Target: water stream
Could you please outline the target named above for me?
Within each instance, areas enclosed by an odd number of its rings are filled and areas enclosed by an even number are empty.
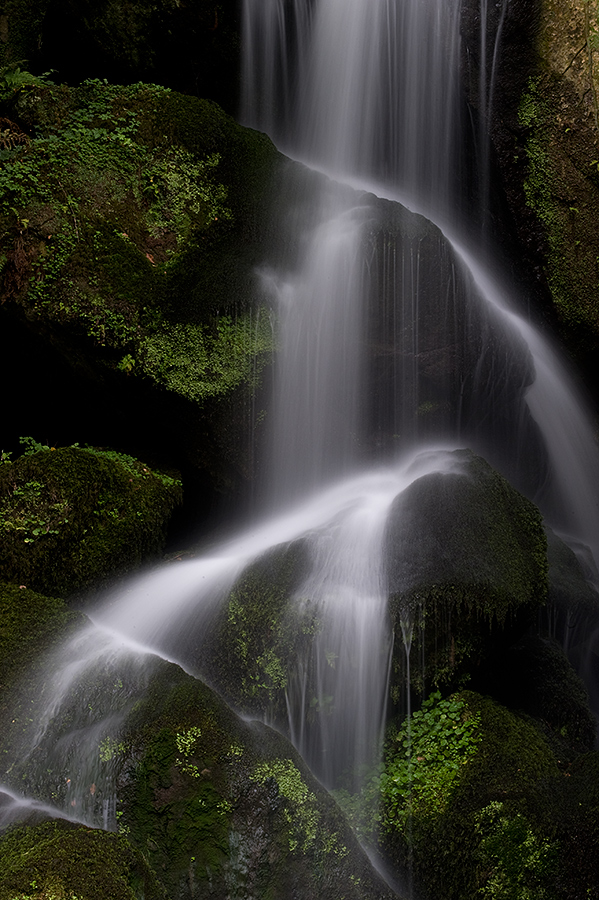
[[[254,525],[204,556],[144,575],[110,596],[93,617],[97,627],[63,651],[72,664],[53,681],[45,715],[32,740],[31,757],[50,754],[54,713],[98,668],[116,703],[105,702],[88,736],[96,749],[114,716],[123,715],[129,701],[117,688],[123,666],[142,689],[144,664],[154,652],[201,671],[201,646],[229,592],[248,565],[272,548],[302,539],[308,551],[310,569],[295,593],[296,603],[316,605],[323,628],[308,660],[300,660],[287,689],[288,734],[318,776],[332,787],[341,773],[375,760],[386,715],[386,689],[393,638],[387,623],[383,537],[387,512],[396,496],[423,473],[455,471],[460,462],[447,450],[468,445],[488,458],[537,501],[555,526],[588,544],[599,561],[598,455],[586,412],[557,353],[516,308],[517,304],[464,235],[463,138],[466,126],[460,79],[459,0],[244,0],[243,122],[268,132],[284,151],[322,173],[308,217],[287,220],[288,239],[297,249],[294,260],[271,263],[261,276],[274,302],[280,336],[266,468]],[[481,53],[488,76],[481,75],[480,149],[484,158],[505,3],[497,31]],[[87,746],[81,735],[58,748],[86,784],[99,785],[99,777],[69,756]],[[482,162],[480,197],[487,197],[488,166]],[[314,703],[328,714],[307,719]],[[307,692],[308,676],[318,685],[316,696]],[[105,806],[103,824],[112,827],[111,810]]]

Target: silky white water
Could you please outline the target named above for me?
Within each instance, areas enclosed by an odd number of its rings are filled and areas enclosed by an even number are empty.
[[[315,181],[308,214],[284,219],[294,259],[269,259],[259,274],[276,310],[279,339],[264,468],[254,525],[201,557],[152,571],[111,594],[93,616],[97,626],[63,649],[60,659],[69,666],[48,682],[46,710],[32,733],[28,754],[33,761],[52,755],[52,767],[62,772],[61,803],[111,827],[110,768],[96,771],[98,749],[127,713],[130,696],[121,693],[122,670],[141,691],[155,652],[201,673],[202,646],[227,596],[248,565],[272,548],[302,540],[311,563],[295,593],[294,602],[316,607],[322,627],[308,659],[299,660],[287,683],[288,734],[317,774],[331,787],[342,773],[375,761],[386,714],[386,686],[393,640],[387,621],[387,588],[382,547],[387,513],[395,497],[418,477],[434,471],[454,471],[458,464],[447,448],[469,446],[486,456],[539,503],[556,526],[589,544],[598,559],[597,452],[586,414],[555,352],[523,316],[463,235],[464,106],[460,82],[459,2],[444,0],[244,0],[244,123],[266,130],[285,151],[328,175]],[[62,707],[73,703],[84,685],[92,720],[55,746],[53,723]],[[483,155],[500,47],[496,36],[490,49],[482,40],[490,78],[482,79],[479,152]],[[481,172],[481,198],[487,195],[487,170]]]

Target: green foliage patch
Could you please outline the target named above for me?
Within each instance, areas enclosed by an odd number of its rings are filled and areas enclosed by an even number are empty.
[[[44,447],[27,438],[29,451],[13,462],[5,461],[0,466],[0,545],[2,552],[0,574],[5,580],[22,583],[51,595],[64,595],[84,588],[106,577],[135,568],[144,560],[158,554],[164,545],[167,524],[174,508],[181,500],[181,482],[170,474],[156,472],[135,458],[109,450],[75,447],[56,449]]]
[[[193,323],[165,325],[144,339],[140,345],[141,368],[166,388],[194,401],[225,394],[245,381],[254,388],[260,368],[273,346],[272,331],[268,315],[259,312],[255,317],[250,312],[235,320],[228,316],[219,317],[215,327]]]
[[[476,830],[481,839],[478,853],[480,865],[483,871],[490,873],[477,895],[488,900],[544,900],[554,895],[550,886],[555,874],[558,847],[556,843],[535,832],[525,817],[519,813],[510,813],[501,801],[495,800],[482,810],[476,818]]]
[[[244,220],[266,206],[265,173],[257,174],[274,160],[274,148],[257,136],[251,152],[244,156],[248,139],[243,130],[211,103],[182,97],[154,84],[119,86],[92,79],[73,89],[25,80],[14,88],[5,104],[6,135],[0,150],[0,275],[3,300],[18,304],[36,328],[48,322],[72,343],[83,344],[90,359],[124,374],[146,378],[195,402],[226,394],[244,382],[254,382],[275,346],[267,316],[252,315],[257,226]]]
[[[384,799],[384,827],[406,833],[415,819],[426,819],[439,815],[447,808],[454,788],[463,774],[463,769],[473,758],[482,739],[480,713],[473,713],[464,701],[454,696],[442,701],[440,692],[436,692],[425,700],[421,709],[405,720],[394,739],[388,742],[387,758],[384,773],[381,779],[381,788]]]

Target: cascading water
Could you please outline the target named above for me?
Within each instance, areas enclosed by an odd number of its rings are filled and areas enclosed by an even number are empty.
[[[530,325],[508,309],[500,287],[460,237],[463,114],[459,78],[459,3],[440,0],[245,0],[244,118],[247,124],[267,130],[283,149],[335,178],[319,177],[308,215],[285,218],[286,243],[294,248],[293,260],[270,261],[261,278],[276,304],[280,338],[260,518],[255,526],[207,556],[144,576],[111,596],[94,617],[104,636],[93,630],[84,639],[98,651],[88,665],[80,644],[65,648],[78,682],[63,677],[51,682],[43,725],[32,734],[29,758],[45,760],[58,740],[51,723],[60,705],[76,706],[79,684],[96,680],[106,695],[87,726],[96,750],[130,701],[118,688],[122,667],[142,691],[144,662],[131,662],[131,642],[202,671],[202,647],[226,597],[247,567],[275,546],[301,541],[309,565],[292,596],[297,606],[308,603],[318,610],[319,634],[287,684],[288,731],[313,769],[328,785],[375,758],[386,713],[386,688],[392,639],[386,619],[387,590],[382,546],[387,513],[395,497],[422,474],[455,471],[460,462],[443,449],[424,451],[427,445],[474,447],[540,500],[556,524],[592,544],[599,530],[594,479],[599,468],[596,450],[582,409],[550,349]],[[60,751],[85,786],[77,801],[91,820],[111,825],[109,770],[94,774],[84,760],[88,741],[80,735],[60,735]],[[487,113],[494,74],[484,93]],[[437,228],[406,207],[434,218]]]
[[[323,0],[299,2],[245,0],[246,41],[243,112],[245,123],[268,132],[286,152],[353,186],[399,202],[434,220],[446,237],[461,270],[451,278],[462,281],[470,314],[477,317],[460,336],[466,342],[485,330],[461,383],[449,384],[445,405],[452,408],[432,436],[476,447],[537,501],[557,526],[587,541],[598,560],[599,508],[593,483],[599,470],[599,457],[585,410],[566,370],[548,343],[512,307],[507,289],[485,264],[486,250],[477,255],[463,235],[461,145],[465,132],[460,78],[460,3],[441,0],[425,3],[384,0]],[[393,366],[392,397],[386,397],[387,412],[406,437],[406,417],[414,422],[428,401],[424,378],[406,370],[405,359],[423,357],[431,348],[417,311],[427,273],[418,259],[422,243],[395,246],[387,233],[387,246],[375,251],[380,258],[369,262],[369,277],[362,277],[362,305],[374,279],[371,273],[378,264],[379,293],[388,293],[394,321],[384,323],[388,334],[402,320],[391,339],[402,364]],[[495,33],[490,32],[488,3],[481,2],[477,133],[480,204],[488,203],[488,134],[507,4],[499,3]],[[314,252],[303,265],[302,275],[320,285],[318,314],[305,323],[281,314],[283,342],[287,331],[333,368],[343,358],[322,341],[319,320],[334,303],[328,284],[338,285],[339,259],[323,250],[317,238]],[[447,292],[433,314],[448,319],[455,314],[455,297],[460,289],[447,280],[432,289]],[[293,377],[291,390],[281,380],[279,409],[297,412],[298,379]],[[365,314],[355,314],[355,289],[347,293],[349,318],[337,327],[363,329]],[[320,433],[308,416],[295,416],[294,433]],[[431,435],[417,424],[403,447],[416,444]],[[362,409],[349,418],[347,431],[358,435],[356,444],[365,441],[354,424]],[[466,380],[471,396],[467,413],[454,395],[463,395]],[[488,349],[499,331],[503,342],[497,354]],[[325,422],[324,400],[319,396],[317,418]],[[304,355],[310,375],[316,371],[311,356]],[[367,403],[372,408],[378,400],[371,390]],[[323,182],[323,204],[332,186]],[[350,347],[360,342],[354,333],[349,333]],[[441,268],[440,257],[424,263]],[[332,242],[335,224],[331,223],[327,239]],[[366,369],[359,353],[355,365]],[[457,336],[446,328],[447,342]],[[337,400],[332,392],[331,415]],[[280,306],[289,305],[286,293]],[[325,446],[330,439],[322,428]],[[372,417],[365,426],[373,431]]]

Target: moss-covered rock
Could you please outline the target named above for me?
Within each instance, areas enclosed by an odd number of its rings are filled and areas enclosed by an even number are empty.
[[[213,630],[202,645],[198,664],[208,679],[235,708],[248,714],[264,717],[285,731],[287,719],[287,694],[299,660],[304,664],[309,657],[311,644],[320,627],[316,610],[307,599],[304,603],[293,602],[292,598],[306,572],[306,553],[302,543],[298,542],[275,548],[249,566],[238,581],[215,621]]]
[[[15,827],[0,835],[0,899],[5,900],[46,900],[70,897],[76,897],[80,900],[139,900],[165,900],[166,894],[139,850],[135,850],[123,836],[96,830],[62,820],[55,820],[28,827],[24,826]]]
[[[396,701],[402,696],[399,686],[406,678],[406,656],[404,644],[411,648],[411,685],[423,695],[427,685],[456,685],[461,677],[475,669],[500,638],[526,626],[547,597],[546,541],[540,512],[482,459],[467,451],[454,452],[460,471],[427,475],[417,480],[394,501],[387,530],[386,549],[392,617],[398,638],[394,664]]]
[[[28,319],[62,334],[62,340],[81,347],[95,363],[129,374],[143,373],[163,386],[196,400],[222,394],[249,377],[255,357],[269,348],[268,336],[248,314],[257,250],[250,234],[264,204],[265,171],[277,157],[269,140],[240,128],[214,105],[149,85],[118,87],[89,81],[77,89],[22,85],[9,97],[7,111],[18,120],[7,127],[20,141],[5,140],[2,180],[3,205],[0,215],[8,230],[3,241],[3,300],[19,306]],[[183,390],[177,380],[176,370],[190,366]]]
[[[171,898],[199,897],[206,889],[224,897],[229,890],[245,897],[311,897],[318,893],[332,898],[391,897],[390,893],[374,876],[336,804],[313,778],[295,751],[278,735],[260,723],[243,723],[202,684],[166,663],[155,672],[146,697],[135,709],[118,741],[126,747],[119,791],[122,813],[121,826],[127,829],[133,844],[146,848],[149,861],[161,877]]]
[[[533,727],[490,700],[468,691],[442,701],[434,698],[388,739],[385,769],[382,779],[382,827],[388,852],[410,866],[421,897],[432,898],[442,896],[452,900],[480,897],[550,898],[558,866],[555,827],[550,800],[554,786],[562,778],[548,745]]]
[[[1,716],[17,718],[17,704],[14,693],[8,701],[9,692],[22,687],[25,697],[36,677],[36,664],[43,655],[59,645],[72,630],[81,625],[82,615],[67,609],[63,601],[38,594],[22,585],[0,583],[0,694],[2,698],[0,702]]]
[[[2,617],[11,640],[4,641],[0,718],[2,736],[2,781],[11,787],[88,822],[119,830],[142,854],[172,900],[198,898],[210,892],[217,896],[309,898],[319,894],[332,898],[391,900],[392,894],[374,873],[341,812],[286,740],[264,725],[240,720],[211,689],[174,665],[152,656],[136,654],[67,613],[61,603],[10,586],[3,590]],[[46,851],[62,846],[58,840],[55,844],[40,842],[40,867]],[[122,860],[129,867],[132,856],[124,844]],[[47,859],[44,863],[50,880],[55,871]],[[66,887],[75,893],[76,878]],[[64,632],[62,647],[55,639]]]
[[[69,393],[48,424],[56,440],[67,441],[63,409],[75,403],[89,443],[100,423],[110,439],[137,453],[140,443],[152,441],[167,459],[203,471],[219,486],[248,476],[247,461],[260,408],[250,415],[248,403],[274,347],[273,329],[255,271],[264,260],[270,229],[270,177],[282,161],[267,137],[239,126],[213,103],[145,84],[120,87],[93,80],[73,89],[39,83],[15,83],[5,93],[0,112],[6,119],[2,127],[0,287],[2,324],[8,336],[3,365],[14,372],[22,353],[46,356],[37,374],[35,361],[22,375],[34,391],[41,378],[50,383],[62,366],[70,376]],[[8,433],[24,414],[16,403],[7,422]],[[86,393],[97,398],[98,417],[87,415]],[[36,413],[43,420],[48,411],[42,406]],[[65,389],[57,380],[54,391]]]
[[[559,868],[556,879],[557,897],[569,900],[586,896],[593,898],[599,897],[599,752],[584,754],[573,762],[557,786],[554,802],[561,849]]]
[[[572,900],[576,897],[596,897],[597,829],[593,821],[597,798],[597,753],[586,753],[569,762],[556,756],[534,720],[512,713],[493,700],[468,690],[442,698],[439,692],[430,696],[419,711],[388,731],[382,773],[373,773],[360,796],[340,795],[341,802],[366,840],[379,845],[388,862],[406,873],[415,894],[423,900],[485,898],[508,900]]]
[[[599,254],[595,224],[599,202],[599,182],[596,170],[599,144],[597,121],[599,78],[597,41],[599,8],[595,0],[541,0],[537,3],[517,0],[504,8],[500,50],[494,75],[496,87],[490,133],[499,164],[498,181],[511,209],[518,245],[511,248],[511,255],[524,257],[525,277],[544,305],[579,362],[585,367],[590,389],[595,390],[594,365],[599,333],[599,296],[597,292],[597,258]],[[468,4],[472,33],[468,50],[474,49],[478,23],[475,4]],[[478,72],[471,80],[472,85],[483,83]]]
[[[75,447],[56,449],[44,447],[31,441],[33,452],[25,454],[13,462],[5,461],[0,464],[0,545],[2,554],[0,577],[51,594],[63,596],[138,567],[144,561],[156,558],[164,548],[168,523],[174,508],[181,500],[181,484],[177,477],[153,471],[137,459],[111,451]]]

